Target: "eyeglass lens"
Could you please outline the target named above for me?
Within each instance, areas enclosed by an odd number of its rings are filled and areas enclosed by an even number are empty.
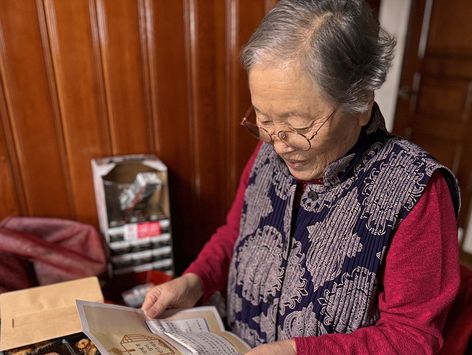
[[[255,115],[253,109],[248,114],[243,124],[246,129],[256,138],[268,143],[273,143],[273,136],[275,135],[282,141],[286,144],[296,149],[306,150],[310,149],[311,145],[308,139],[304,136],[295,132],[291,131],[279,131],[275,133],[271,134],[264,128],[257,125]]]

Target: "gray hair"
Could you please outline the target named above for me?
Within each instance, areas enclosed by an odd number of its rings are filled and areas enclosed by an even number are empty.
[[[380,88],[384,82],[394,54],[395,39],[390,35],[381,29],[378,21],[364,0],[281,0],[265,17],[242,51],[241,57],[244,68],[249,71],[255,64],[268,64],[299,63],[321,89],[328,99],[333,100],[344,112],[365,112],[372,97],[373,91]]]

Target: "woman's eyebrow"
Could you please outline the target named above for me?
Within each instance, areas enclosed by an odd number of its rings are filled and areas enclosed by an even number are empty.
[[[259,114],[266,116],[268,115],[265,114],[255,106],[253,104],[254,111]]]
[[[298,111],[290,111],[280,114],[281,119],[282,118],[286,118],[294,116],[299,117],[310,119],[313,119],[313,116],[310,114],[306,112]]]
[[[313,119],[313,116],[310,114],[306,112],[300,111],[286,111],[288,112],[284,112],[278,115],[277,116],[281,118],[286,118],[295,116],[309,119]],[[264,116],[270,117],[271,116],[263,112],[259,109],[257,107],[253,106],[255,111],[260,114]]]

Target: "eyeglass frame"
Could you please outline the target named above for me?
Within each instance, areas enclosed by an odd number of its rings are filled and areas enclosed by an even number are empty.
[[[316,130],[310,138],[305,135],[301,133],[297,132],[295,128],[289,126],[290,130],[279,130],[278,132],[270,133],[264,127],[254,124],[256,127],[265,131],[270,138],[270,142],[265,142],[267,143],[274,144],[273,136],[275,135],[283,142],[288,145],[292,147],[284,138],[279,135],[282,133],[294,133],[301,136],[308,141],[309,145],[307,149],[302,150],[307,151],[312,148],[311,141],[318,133],[328,120],[333,117],[337,110],[336,107],[332,112],[322,123]],[[253,110],[255,112],[254,106],[251,105],[246,112],[246,114],[244,115],[240,124],[241,125],[246,128],[251,135],[260,140],[265,141],[256,136],[252,132],[247,126],[246,123],[253,123],[247,119]],[[318,120],[314,119],[311,124],[303,129],[311,129]]]

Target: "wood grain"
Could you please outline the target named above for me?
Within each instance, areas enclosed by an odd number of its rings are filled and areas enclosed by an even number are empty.
[[[43,49],[36,5],[34,1],[14,2],[0,2],[0,18],[3,47],[0,59],[6,111],[2,116],[6,129],[5,134],[10,136],[9,148],[11,153],[18,165],[18,175],[15,181],[18,191],[23,191],[25,204],[20,213],[45,216],[73,217],[73,208],[71,204],[62,157],[62,136],[56,124],[55,115],[52,105],[52,94],[49,87],[45,59],[47,48]]]
[[[69,163],[71,184],[77,219],[86,222],[96,224],[97,220],[96,213],[93,209],[95,202],[91,181],[92,177],[91,172],[90,159],[112,153],[111,134],[107,119],[107,113],[105,95],[99,81],[102,75],[100,60],[100,55],[94,46],[92,27],[96,25],[91,20],[90,11],[94,11],[94,2],[81,0],[59,1],[45,0],[44,4],[49,38],[51,45],[51,53],[57,87],[57,92],[67,157]]]
[[[144,84],[143,59],[140,37],[140,24],[138,4],[135,0],[96,0],[96,9],[99,38],[99,45],[103,70],[104,87],[106,95],[106,103],[112,148],[112,153],[116,155],[132,152],[151,152],[153,144],[153,133],[149,126],[148,113],[146,105],[146,88]]]

